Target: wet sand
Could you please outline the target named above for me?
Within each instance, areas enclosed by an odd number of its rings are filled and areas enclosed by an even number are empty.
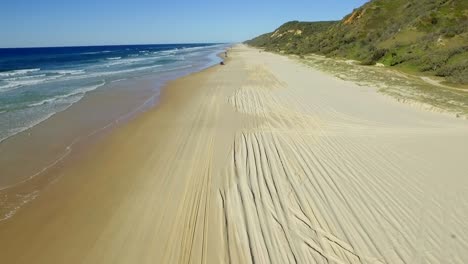
[[[217,66],[172,82],[165,88],[159,105],[114,131],[75,158],[48,172],[55,180],[32,201],[19,210],[14,216],[0,223],[0,258],[2,263],[310,263],[464,263],[468,261],[468,183],[466,158],[468,153],[468,122],[401,104],[379,94],[372,88],[358,86],[304,66],[288,58],[236,45],[230,53],[231,58],[225,66]]]
[[[0,145],[0,190],[17,184],[28,179],[42,169],[52,164],[60,157],[70,154],[70,149],[74,149],[85,142],[91,136],[111,127],[116,127],[120,123],[124,123],[145,109],[144,101],[148,101],[146,108],[152,107],[157,99],[157,91],[158,83],[149,76],[139,80],[129,80],[108,84],[100,89],[90,92],[81,100],[64,111],[57,113],[41,123],[4,141]],[[128,90],[129,84],[138,86],[137,91]]]

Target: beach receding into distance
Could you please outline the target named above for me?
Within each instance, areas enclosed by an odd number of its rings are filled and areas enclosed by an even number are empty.
[[[30,135],[27,130],[3,142],[1,183],[8,188],[0,189],[3,219],[0,223],[0,263],[70,264],[75,263],[415,263],[468,263],[468,162],[468,121],[402,103],[381,94],[371,85],[360,85],[341,79],[291,58],[236,44],[229,51],[225,66],[216,65],[169,82],[150,106],[125,122],[78,146],[63,160],[57,159],[72,139],[92,133],[102,122],[100,115],[115,121],[114,116],[95,111],[94,105],[122,103],[129,106],[107,109],[112,113],[124,114],[149,97],[156,79],[149,76],[114,83],[118,89],[112,94],[97,90],[69,108],[35,127]],[[35,177],[28,174],[44,164],[52,165]],[[137,98],[127,87],[140,87]],[[30,149],[35,149],[34,155],[23,155]],[[96,118],[96,123],[80,121]]]

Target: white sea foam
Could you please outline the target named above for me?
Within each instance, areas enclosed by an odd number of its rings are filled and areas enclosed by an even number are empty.
[[[5,79],[3,80],[7,83],[3,85],[0,85],[0,92],[5,92],[13,90],[19,88],[27,86],[36,85],[44,83],[48,81],[55,80],[66,74],[54,76],[48,76],[45,74],[42,74],[38,75],[22,76]]]
[[[106,59],[108,60],[119,60],[123,57],[110,57],[108,58]]]
[[[9,91],[25,86],[32,85],[36,85],[44,82],[46,80],[44,79],[32,79],[30,80],[20,80],[9,82],[8,83],[4,85],[0,85],[0,92],[4,92]]]
[[[68,75],[58,76],[60,77],[59,81],[67,81],[85,79],[92,78],[109,76],[119,74],[143,71],[153,68],[157,68],[162,66],[164,65],[157,64],[155,65],[140,67],[136,67],[123,70],[105,71],[103,71],[88,72],[84,75]],[[100,69],[102,70],[102,67],[111,67],[101,65],[100,67],[95,69]],[[0,87],[0,92],[1,90],[1,85]]]
[[[33,69],[27,69],[15,70],[3,72],[0,72],[0,78],[5,77],[9,77],[21,75],[27,74],[27,73],[40,71],[40,68],[35,68]]]
[[[185,47],[181,48],[181,50],[185,51],[189,51],[198,50],[206,48],[207,47]]]
[[[32,103],[27,106],[32,107],[33,107],[42,105],[50,103],[56,100],[57,98],[58,97],[54,97],[52,98],[46,99],[36,103]]]
[[[78,89],[74,91],[75,92],[68,95],[69,96],[79,94],[84,94],[91,91],[95,90],[100,87],[105,85],[106,83],[107,82],[103,81],[101,83],[94,85],[86,86]]]
[[[124,78],[120,79],[118,79],[111,81],[113,83],[121,81],[128,80]]]
[[[1,216],[0,214],[0,221],[6,220],[12,217],[22,206],[31,201],[37,198],[39,191],[38,192],[37,190],[30,193],[24,194],[16,194],[17,198],[21,198],[20,202],[17,204],[12,205],[11,207],[6,207],[10,210],[7,212],[3,214],[5,215]]]
[[[19,76],[3,79],[6,83],[0,86],[0,92],[4,92],[27,86],[37,85],[52,81],[59,80],[70,80],[74,79],[87,78],[85,70],[52,70],[50,71],[44,71],[44,74],[32,75],[27,75]],[[69,78],[73,75],[74,77]]]
[[[147,63],[156,62],[161,59],[174,58],[178,57],[173,54],[153,54],[159,56],[148,56],[133,58],[128,58],[116,61],[112,61],[103,65],[107,67],[121,64],[124,65],[130,65],[138,63]]]
[[[7,134],[5,135],[1,134],[3,135],[0,137],[0,142],[1,142],[10,137],[17,134],[22,132],[42,122],[46,120],[55,114],[56,113],[50,113],[47,115],[43,116],[43,117],[38,119],[32,120],[25,125],[21,127],[17,127],[12,129],[9,129]]]
[[[143,71],[155,68],[158,68],[164,65],[151,65],[153,66],[148,66],[133,68],[125,70],[114,71],[98,73],[92,75],[96,77],[102,76],[113,75],[117,74],[128,73],[138,71]]]
[[[0,137],[0,142],[14,135],[24,131],[35,126],[40,123],[48,119],[58,112],[62,111],[66,109],[72,105],[80,100],[86,93],[94,90],[106,84],[103,80],[101,83],[94,85],[86,86],[78,89],[68,94],[62,95],[57,96],[53,98],[49,98],[39,102],[30,104],[29,107],[33,108],[34,107],[39,107],[43,105],[50,104],[59,100],[63,100],[60,103],[67,105],[59,111],[55,111],[47,114],[38,118],[32,119],[23,126],[12,129],[7,134]]]
[[[58,70],[56,71],[52,71],[52,73],[62,74],[63,75],[74,75],[83,74],[86,72],[83,70]]]
[[[172,50],[158,51],[158,53],[167,54],[176,54],[178,50],[179,49],[170,49]]]
[[[112,51],[99,51],[95,52],[90,52],[80,53],[83,54],[100,54],[105,53],[109,53]]]
[[[178,50],[177,49],[173,49],[171,50],[157,51],[150,53],[156,55],[168,56],[172,56],[176,54],[177,54]]]
[[[211,48],[214,46],[202,46],[200,47],[186,47],[179,49],[182,51],[190,51],[201,50]]]
[[[154,62],[163,57],[164,56],[146,56],[144,57],[135,57],[122,59],[118,60],[114,60],[100,65],[96,65],[97,68],[104,67],[109,67],[119,65],[130,65],[140,63],[149,63]]]
[[[105,83],[104,81],[99,84],[95,85],[87,86],[74,90],[70,93],[62,95],[58,95],[54,97],[46,99],[43,100],[38,102],[29,104],[28,106],[30,107],[34,107],[52,103],[55,102],[72,97],[78,96],[79,95],[83,95],[86,93],[96,89],[104,85]],[[81,99],[82,98],[78,98],[78,100]],[[77,101],[77,100],[73,100],[73,101]]]
[[[45,74],[40,74],[36,75],[29,75],[14,77],[3,79],[3,81],[11,82],[14,81],[29,79],[32,79],[44,77],[47,75]]]
[[[131,58],[115,60],[109,60],[111,61],[104,64],[97,65],[95,66],[96,68],[105,67],[109,67],[119,65],[129,65],[134,63],[146,61],[149,61],[153,58],[151,57],[145,57],[141,58]]]
[[[102,77],[120,74],[142,71],[150,70],[150,69],[162,67],[164,65],[158,64],[154,64],[156,65],[137,67],[131,68],[123,70],[108,71],[100,72],[89,73],[85,75],[81,76],[76,76],[64,78],[61,80],[74,80],[88,78]]]
[[[34,70],[21,70],[21,73],[16,73],[16,75],[10,75],[14,77],[11,77],[0,80],[6,83],[0,86],[0,92],[4,92],[13,90],[22,87],[36,85],[55,80],[59,79],[65,76],[73,76],[85,74],[85,70],[56,70],[46,71],[42,74],[29,75],[25,75],[25,74],[38,71]]]

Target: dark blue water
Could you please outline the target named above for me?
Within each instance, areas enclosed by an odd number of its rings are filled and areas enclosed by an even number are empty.
[[[44,70],[49,69],[60,69],[70,67],[77,64],[85,65],[97,63],[106,59],[119,57],[124,58],[134,57],[136,55],[178,49],[183,49],[199,47],[208,47],[215,44],[165,44],[163,45],[133,45],[111,46],[68,47],[32,48],[22,48],[0,49],[0,72],[19,70],[30,68],[39,68]]]
[[[0,49],[0,141],[37,124],[54,114],[65,109],[82,98],[87,93],[114,81],[171,71],[175,72],[191,70],[196,71],[218,62],[215,54],[223,50],[227,46],[220,44],[170,44],[165,45],[134,45],[112,46],[35,48]]]

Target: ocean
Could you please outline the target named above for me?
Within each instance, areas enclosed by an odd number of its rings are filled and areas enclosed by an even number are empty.
[[[165,45],[131,45],[109,46],[68,47],[0,49],[0,142],[14,135],[34,126],[47,119],[56,113],[64,110],[80,100],[87,93],[114,82],[151,75],[170,75],[174,78],[189,73],[198,71],[220,62],[216,54],[224,50],[229,45],[225,44],[169,44]]]

